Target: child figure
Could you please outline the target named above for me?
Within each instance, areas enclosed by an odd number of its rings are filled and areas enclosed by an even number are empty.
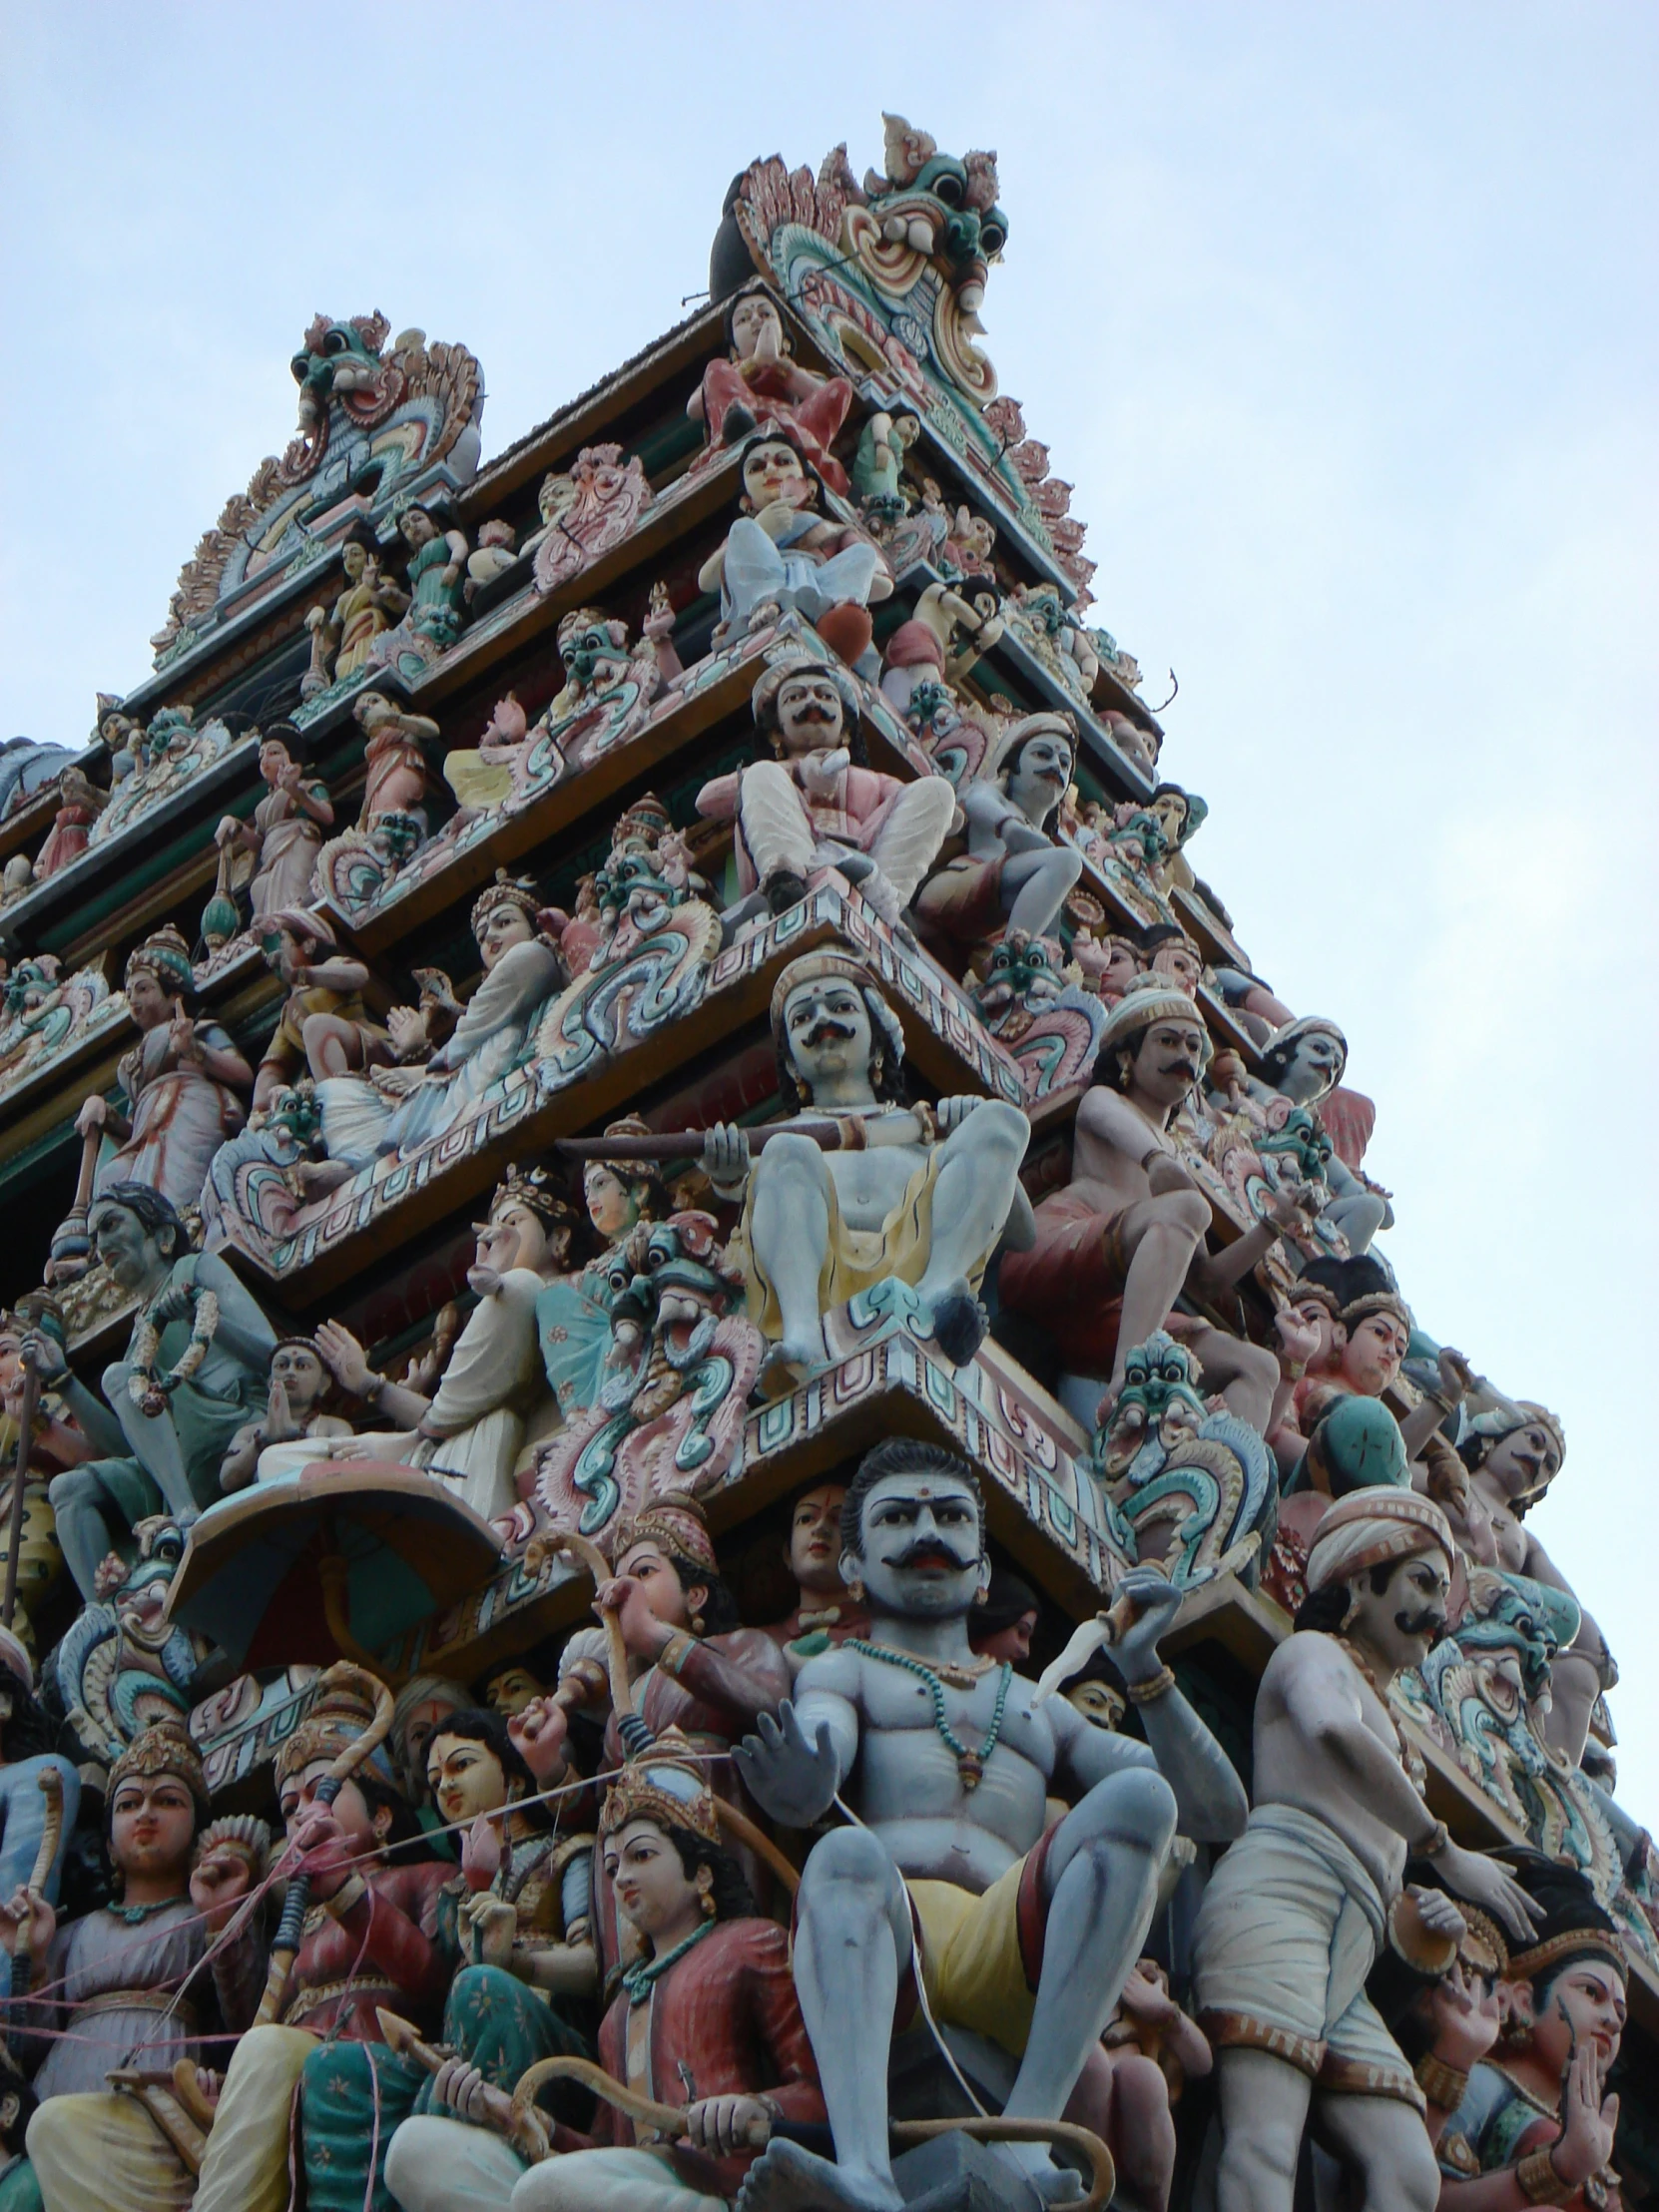
[[[1089,2126],[1108,2143],[1118,2172],[1114,2203],[1129,2212],[1167,2212],[1177,2152],[1172,2110],[1189,2078],[1209,2074],[1214,2057],[1206,2035],[1170,1995],[1167,1972],[1152,1956],[1142,1956],[1128,1975],[1119,2003],[1104,2032],[1101,2051],[1086,2066],[1065,2116]]]

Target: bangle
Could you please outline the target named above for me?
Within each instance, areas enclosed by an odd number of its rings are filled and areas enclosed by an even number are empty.
[[[336,1921],[342,1920],[367,1894],[367,1885],[360,1873],[353,1872],[332,1897],[323,1901],[324,1910]]]
[[[926,1101],[918,1101],[909,1109],[922,1129],[922,1142],[930,1147],[939,1141],[937,1116],[931,1104]]]
[[[1421,2056],[1413,2069],[1414,2077],[1429,2103],[1449,2113],[1456,2111],[1462,2102],[1467,2090],[1469,2077],[1467,2070],[1455,2068],[1428,2051]]]
[[[1171,1668],[1165,1663],[1157,1673],[1143,1681],[1126,1683],[1129,1700],[1139,1707],[1159,1701],[1176,1688],[1176,1679]]]
[[[856,1116],[835,1116],[834,1124],[838,1134],[839,1150],[852,1151],[867,1149],[867,1134],[862,1117]]]
[[[1516,2181],[1527,2203],[1555,2206],[1564,2206],[1570,2203],[1576,2192],[1574,2187],[1563,2181],[1547,2146],[1520,2160],[1513,2169]]]
[[[1425,1840],[1413,1847],[1414,1856],[1428,1860],[1432,1860],[1443,1854],[1450,1842],[1449,1832],[1444,1821],[1436,1819]]]
[[[655,1661],[658,1668],[679,1679],[687,1658],[697,1647],[697,1638],[683,1630],[674,1629]]]

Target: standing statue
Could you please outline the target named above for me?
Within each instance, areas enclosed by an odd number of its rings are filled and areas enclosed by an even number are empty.
[[[75,1125],[83,1138],[100,1129],[116,1140],[117,1149],[101,1163],[95,1188],[102,1190],[124,1182],[148,1185],[180,1212],[199,1203],[215,1153],[242,1129],[253,1073],[229,1034],[216,1022],[190,1018],[185,1005],[195,986],[189,949],[179,930],[167,924],[131,953],[125,971],[125,997],[141,1033],[139,1043],[122,1056],[117,1072],[132,1113],[129,1120],[96,1093],[84,1100]]]
[[[1316,2097],[1321,2135],[1351,2170],[1366,2204],[1433,2212],[1440,2184],[1423,2119],[1424,2095],[1364,1988],[1382,1945],[1408,1853],[1428,1862],[1449,1890],[1494,1914],[1516,1937],[1531,1936],[1535,1907],[1504,1867],[1458,1847],[1424,1803],[1425,1772],[1388,1709],[1387,1688],[1399,1670],[1418,1665],[1444,1632],[1455,1545],[1439,1507],[1409,1490],[1367,1488],[1330,1507],[1312,1545],[1298,1630],[1272,1654],[1257,1691],[1254,1726],[1254,1807],[1247,1830],[1209,1881],[1196,1926],[1193,1974],[1200,2022],[1217,2048],[1223,2146],[1217,2182],[1217,2212],[1290,2212],[1302,2134]]]
[[[544,1286],[537,1303],[537,1324],[545,1373],[567,1426],[595,1405],[609,1373],[612,1303],[611,1260],[641,1221],[665,1221],[673,1206],[656,1169],[640,1160],[588,1160],[583,1169],[583,1195],[589,1222],[602,1250],[579,1272],[554,1276]],[[607,1124],[605,1136],[630,1138],[650,1135],[646,1122],[635,1115]]]
[[[465,534],[456,527],[444,531],[426,508],[411,502],[397,516],[397,527],[409,552],[405,578],[411,597],[405,620],[406,627],[441,650],[458,638],[464,611],[464,594],[469,548]]]
[[[95,1255],[119,1289],[138,1300],[126,1357],[103,1371],[101,1403],[71,1373],[64,1351],[47,1330],[32,1331],[25,1344],[45,1385],[56,1388],[98,1455],[54,1477],[50,1493],[65,1558],[84,1600],[96,1599],[98,1570],[114,1548],[109,1515],[125,1530],[165,1510],[184,1527],[219,1495],[219,1468],[238,1430],[265,1406],[276,1337],[256,1302],[221,1257],[191,1252],[175,1208],[147,1185],[128,1183],[108,1186],[94,1202],[89,1223]]]
[[[1147,1731],[1146,1745],[1095,1728],[1064,1699],[1037,1700],[1036,1686],[970,1649],[971,1613],[989,1581],[979,1483],[966,1463],[935,1445],[894,1438],[863,1457],[843,1504],[843,1575],[863,1583],[872,1631],[809,1662],[777,1723],[766,1719],[737,1755],[752,1792],[777,1821],[810,1829],[845,1791],[858,1825],[834,1829],[811,1853],[797,1903],[796,1979],[828,2102],[836,2162],[778,2138],[763,2153],[745,2195],[747,2212],[804,2204],[897,2212],[887,2134],[887,2063],[893,2016],[905,1978],[919,1968],[932,2018],[987,2037],[1019,2063],[1004,2109],[1013,2118],[1059,2118],[1141,1952],[1178,1823],[1195,1838],[1223,1842],[1244,1830],[1248,1805],[1237,1775],[1158,1657],[1157,1643],[1180,1599],[1156,1573],[1131,1573],[1118,1588],[1136,1617],[1113,1648]],[[1004,2144],[999,2155],[1058,2197],[1062,2183],[1044,2145]],[[1045,1797],[1062,1774],[1081,1792],[1074,1807],[1045,1831]]]
[[[303,907],[311,895],[312,874],[324,835],[334,819],[327,786],[318,779],[307,778],[294,753],[300,741],[290,724],[278,724],[264,735],[259,752],[259,771],[268,791],[246,823],[231,815],[221,820],[215,837],[221,850],[241,851],[255,857],[249,896],[256,932],[262,916],[274,909]]]
[[[440,1136],[477,1106],[492,1083],[507,1074],[525,1054],[541,1009],[567,981],[564,965],[546,926],[552,919],[531,882],[508,879],[503,869],[472,905],[471,924],[484,976],[461,1012],[447,1041],[428,1053],[422,1064],[373,1071],[365,1079],[325,1080],[317,1087],[328,1159],[355,1171],[380,1154],[410,1152]],[[402,1048],[423,1033],[415,1009],[394,1008],[387,1021],[394,1045]]]
[[[1076,725],[1069,715],[1044,711],[1013,723],[988,752],[982,766],[960,795],[967,832],[967,851],[929,879],[915,900],[916,912],[929,931],[955,948],[978,948],[1013,925],[1040,936],[1052,934],[1064,901],[1078,880],[1083,860],[1075,847],[1057,838],[1055,824],[1071,780],[1076,750]]]
[[[403,2122],[391,2149],[386,2179],[406,2212],[718,2212],[744,2186],[760,2142],[775,2123],[823,2124],[824,2101],[792,1974],[788,1935],[775,1921],[759,1918],[737,1861],[722,1846],[718,1808],[688,1741],[670,1732],[629,1764],[604,1798],[599,1837],[603,1863],[639,1952],[599,2028],[599,2057],[617,2099],[602,2094],[591,2128],[580,2132],[534,2112],[538,2141],[517,2130],[504,2141],[512,2108],[480,2068],[459,2057],[444,2062],[433,2083],[432,2112]],[[641,2115],[642,2101],[676,2115],[675,2133]]]
[[[774,915],[805,898],[809,871],[832,866],[851,882],[889,925],[895,924],[936,855],[956,812],[954,792],[941,776],[905,781],[869,769],[860,729],[858,692],[840,668],[803,658],[777,663],[763,674],[752,693],[756,729],[770,739],[776,757],[712,780],[698,793],[697,811],[707,819],[736,823],[739,886],[747,894],[759,889]]]
[[[367,837],[389,822],[411,819],[418,834],[424,834],[426,817],[420,812],[427,788],[426,749],[440,742],[440,729],[430,718],[414,714],[375,690],[362,693],[353,704],[352,716],[364,733],[365,784],[356,829]]]
[[[1266,1256],[1283,1230],[1301,1219],[1294,1194],[1277,1197],[1265,1218],[1214,1258],[1204,1252],[1212,1207],[1181,1164],[1171,1124],[1202,1076],[1210,1051],[1208,1032],[1194,1000],[1159,977],[1145,976],[1123,994],[1103,1025],[1093,1077],[1075,1120],[1071,1182],[1038,1205],[1034,1245],[1005,1255],[998,1275],[1001,1303],[1052,1331],[1064,1373],[1061,1397],[1091,1427],[1102,1381],[1111,1398],[1122,1388],[1128,1355],[1166,1327],[1176,1299],[1186,1285],[1213,1295],[1229,1290]],[[1226,1332],[1205,1327],[1188,1338],[1210,1389],[1223,1389],[1233,1410],[1259,1430],[1268,1428],[1280,1379],[1276,1356]]]
[[[841,657],[877,680],[880,668],[872,647],[868,606],[892,595],[892,580],[878,547],[860,528],[828,517],[820,503],[820,483],[790,436],[764,433],[752,438],[743,450],[741,512],[723,543],[701,567],[698,578],[700,590],[721,592],[723,635],[736,642],[790,608],[800,613]]]
[[[20,1934],[27,1924],[42,1995],[11,2004],[11,2040],[21,2056],[45,2044],[34,2086],[41,2105],[30,2125],[27,2150],[51,2212],[187,2212],[196,2179],[142,2097],[118,2093],[106,2085],[111,2070],[135,2063],[165,2075],[178,2061],[211,2066],[224,2031],[234,2034],[252,2023],[266,1966],[258,1917],[232,1925],[263,1866],[266,1831],[259,1821],[207,1827],[207,1786],[199,1757],[181,1725],[158,1724],[142,1732],[110,1770],[106,1835],[118,1893],[112,1903],[58,1928],[49,1902],[20,1892],[0,1913],[0,1956],[9,1992]]]
[[[408,594],[382,575],[378,542],[365,525],[359,534],[347,539],[340,556],[346,586],[326,612],[321,606],[312,607],[304,620],[311,637],[310,666],[300,681],[300,698],[309,699],[358,675],[371,664],[375,642],[395,625],[409,607]]]
[[[738,446],[758,429],[792,432],[801,449],[832,491],[844,497],[849,489],[847,477],[830,449],[845,420],[853,397],[853,386],[844,376],[823,377],[794,361],[778,303],[760,286],[741,292],[727,311],[726,323],[730,357],[711,361],[699,387],[687,402],[686,415],[704,426],[707,443],[705,465],[718,454]]]
[[[777,1362],[807,1373],[828,1364],[825,1316],[858,1292],[889,1279],[909,1287],[919,1319],[954,1365],[969,1361],[985,1334],[977,1287],[1018,1199],[1018,1172],[1030,1131],[1024,1113],[1001,1101],[958,1096],[912,1111],[896,1103],[903,1048],[899,1023],[861,962],[841,951],[808,953],[785,968],[772,993],[771,1022],[786,1109],[843,1121],[848,1132],[843,1148],[828,1153],[804,1133],[774,1135],[753,1167],[748,1135],[741,1127],[720,1125],[708,1135],[703,1166],[719,1196],[745,1202],[737,1244],[747,1252],[751,1317],[777,1346]]]

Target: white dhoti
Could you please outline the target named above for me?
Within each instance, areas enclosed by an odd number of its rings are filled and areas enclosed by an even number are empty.
[[[510,2212],[727,2212],[725,2199],[700,2192],[681,2181],[667,2161],[639,2148],[608,2147],[562,2154],[527,2170],[510,2199]]]
[[[1374,1880],[1347,1844],[1324,1822],[1293,1807],[1271,1805],[1253,1809],[1245,1835],[1226,1852],[1205,1893],[1194,1933],[1194,1991],[1200,2023],[1216,2046],[1258,2048],[1298,2068],[1329,2092],[1396,2097],[1421,2110],[1424,2102],[1403,2055],[1365,1993],[1366,1980],[1386,1936],[1386,1905]]]
[[[493,2130],[443,2115],[418,2115],[401,2122],[392,2139],[385,2165],[385,2184],[403,2212],[508,2212],[515,2187],[528,2170],[525,2161]]]

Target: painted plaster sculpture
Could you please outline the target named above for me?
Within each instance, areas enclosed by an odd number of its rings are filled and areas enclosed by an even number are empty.
[[[1040,713],[1012,724],[992,747],[975,777],[960,792],[967,838],[967,851],[929,879],[916,899],[916,911],[926,930],[960,958],[1014,926],[1039,936],[1050,934],[1082,867],[1079,854],[1049,832],[1069,784],[1075,757],[1076,731],[1066,716]]]
[[[325,832],[332,827],[334,818],[327,788],[319,779],[307,778],[295,751],[301,741],[288,725],[263,735],[258,768],[267,792],[246,824],[233,816],[222,819],[215,837],[222,849],[245,854],[253,863],[247,890],[256,929],[267,910],[304,906],[311,895],[312,875]]]
[[[1263,1677],[1255,1715],[1255,1801],[1247,1831],[1207,1887],[1194,1942],[1198,2019],[1216,2046],[1223,2142],[1217,2200],[1250,2212],[1291,2206],[1302,2131],[1316,2097],[1321,2126],[1362,2189],[1428,2210],[1438,2201],[1438,2174],[1421,2118],[1422,2092],[1364,1990],[1410,1851],[1431,1864],[1452,1892],[1493,1913],[1515,1939],[1531,1935],[1535,1906],[1507,1870],[1456,1845],[1423,1803],[1421,1766],[1385,1703],[1392,1675],[1420,1661],[1443,1627],[1455,1546],[1439,1508],[1409,1491],[1361,1491],[1331,1507],[1309,1558],[1308,1598],[1294,1635],[1275,1652]]]
[[[821,482],[789,436],[759,432],[742,447],[740,512],[722,545],[701,568],[697,582],[704,591],[720,590],[724,637],[741,638],[789,608],[811,621],[851,666],[867,662],[871,680],[879,673],[871,645],[867,607],[890,596],[893,585],[877,545],[854,525],[835,520],[824,510]]]
[[[899,2205],[887,2141],[887,2022],[911,1951],[913,1911],[933,2017],[976,2032],[1019,2063],[1005,2103],[1010,2115],[1058,2118],[1140,1952],[1177,1819],[1194,1834],[1225,1841],[1244,1827],[1247,1801],[1231,1767],[1158,1660],[1157,1639],[1176,1602],[1162,1577],[1131,1578],[1124,1591],[1137,1616],[1116,1647],[1148,1732],[1146,1746],[1094,1729],[1064,1700],[1035,1701],[1035,1686],[972,1654],[967,1631],[976,1592],[987,1584],[982,1501],[969,1468],[940,1448],[894,1440],[865,1456],[843,1506],[843,1573],[855,1570],[871,1612],[871,1634],[812,1660],[798,1679],[794,1702],[744,1742],[739,1758],[751,1788],[773,1817],[806,1827],[846,1789],[859,1819],[814,1847],[797,1904],[796,1981],[825,2088],[835,2162],[780,2139],[764,2152],[746,2200],[756,2208],[803,2201],[805,2176],[823,2204],[886,2211]],[[1045,1837],[1042,1798],[1060,1777],[1074,1781],[1079,1801]],[[1002,2148],[1014,2169],[1059,2182],[1044,2144]],[[1048,1947],[1038,1969],[1026,1935],[1050,1922],[1073,1933],[1065,1953]],[[760,2177],[776,2175],[775,2200]]]
[[[549,594],[571,579],[628,535],[654,496],[637,454],[624,461],[621,445],[603,444],[581,450],[569,471],[550,472],[541,485],[538,497],[541,527],[526,538],[520,551],[534,554],[532,574],[536,591]]]
[[[883,1278],[908,1286],[921,1323],[956,1364],[969,1358],[984,1334],[976,1287],[1015,1204],[1017,1170],[1029,1129],[1022,1113],[1001,1101],[959,1097],[921,1114],[896,1104],[903,1040],[895,1017],[864,966],[841,952],[809,954],[787,967],[772,993],[771,1019],[785,1104],[792,1110],[846,1119],[851,1149],[823,1152],[812,1135],[769,1131],[765,1152],[753,1166],[747,1132],[724,1125],[710,1135],[704,1166],[718,1195],[744,1198],[743,1241],[752,1312],[782,1366],[810,1373],[827,1362],[825,1315]]]
[[[778,304],[764,288],[756,286],[740,294],[727,311],[728,359],[711,361],[699,387],[687,402],[687,416],[705,426],[705,461],[739,446],[756,430],[788,430],[827,486],[844,497],[852,487],[831,449],[853,401],[852,384],[842,376],[824,377],[795,360]]]
[[[800,659],[775,662],[758,680],[752,697],[756,728],[771,742],[776,758],[709,782],[697,796],[700,815],[736,825],[740,890],[760,893],[759,909],[781,914],[806,895],[808,873],[827,866],[839,870],[891,925],[896,922],[938,851],[956,810],[953,792],[942,778],[904,781],[869,769],[859,724],[859,699],[852,681],[832,665]]]
[[[290,987],[279,1020],[266,1046],[252,1096],[257,1111],[271,1107],[277,1092],[307,1073],[318,1082],[389,1059],[391,1048],[387,1032],[369,1019],[361,994],[370,977],[366,965],[340,951],[333,930],[319,914],[307,908],[278,908],[262,916],[259,940],[266,963]]]
[[[301,683],[301,697],[311,702],[363,675],[373,664],[375,644],[396,626],[409,607],[409,594],[383,573],[379,545],[370,532],[347,540],[341,554],[344,586],[329,609],[313,608],[305,621],[311,636],[311,664]]]

